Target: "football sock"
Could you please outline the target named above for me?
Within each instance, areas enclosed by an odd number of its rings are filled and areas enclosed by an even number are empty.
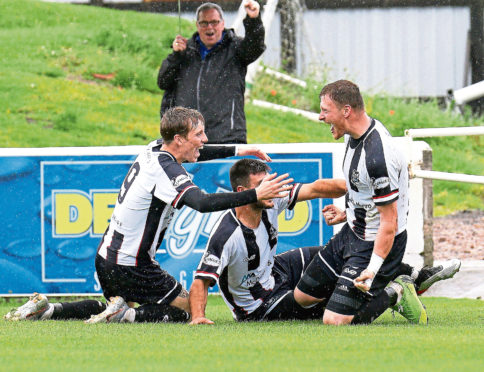
[[[373,298],[369,301],[365,302],[358,310],[353,319],[351,323],[354,324],[367,324],[371,323],[381,315],[389,307],[393,305],[396,301],[398,297],[397,293],[393,287],[386,287],[380,294]]]
[[[91,315],[95,315],[100,313],[106,309],[106,305],[100,301],[94,300],[82,300],[84,301],[57,303],[53,303],[54,309],[51,319],[88,319]]]
[[[135,319],[136,322],[186,322],[190,319],[190,315],[185,311],[179,308],[173,306],[162,304],[144,304],[135,309],[136,314]]]
[[[413,267],[407,264],[402,262],[399,267],[396,274],[395,273],[395,278],[398,276],[403,275],[407,275],[411,277],[412,277],[412,275],[415,270]],[[418,272],[417,273],[418,275]]]

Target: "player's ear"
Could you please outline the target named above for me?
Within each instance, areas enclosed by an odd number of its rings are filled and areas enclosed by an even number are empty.
[[[348,117],[351,112],[351,106],[349,105],[345,105],[343,109],[343,113],[346,119]]]
[[[245,187],[240,185],[238,187],[237,185],[236,191],[239,192],[240,192],[245,190]]]
[[[181,136],[178,134],[177,133],[174,137],[175,142],[179,145],[182,145],[183,143]]]

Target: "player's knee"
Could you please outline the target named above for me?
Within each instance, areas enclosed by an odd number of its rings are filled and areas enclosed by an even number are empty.
[[[326,310],[323,316],[323,323],[326,325],[335,325],[337,326],[350,324],[353,318],[353,316],[344,315],[336,313]]]
[[[297,303],[304,308],[305,307],[309,307],[315,304],[324,301],[321,299],[319,299],[304,293],[300,290],[297,287],[294,291],[294,298]]]

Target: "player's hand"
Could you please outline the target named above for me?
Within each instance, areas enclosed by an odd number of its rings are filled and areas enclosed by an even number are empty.
[[[177,35],[172,44],[172,47],[175,52],[181,52],[186,50],[188,40],[182,36],[181,35]]]
[[[371,287],[373,279],[374,279],[375,275],[376,274],[371,271],[366,269],[361,272],[360,276],[355,279],[354,278],[354,283],[355,287],[365,293],[369,291]]]
[[[276,198],[281,198],[287,196],[289,191],[292,189],[292,185],[288,185],[293,182],[293,178],[286,178],[290,175],[287,173],[277,177],[277,173],[273,173],[265,177],[259,186],[255,189],[257,194],[257,200],[266,200]]]
[[[196,317],[198,318],[194,318],[189,324],[189,325],[193,325],[206,324],[213,325],[214,323],[214,322],[207,318],[203,317]]]
[[[335,225],[346,221],[346,212],[332,204],[324,207],[322,211],[327,225]]]
[[[262,160],[269,162],[273,160],[263,151],[255,147],[245,147],[239,146],[238,149],[236,156],[247,156],[251,155],[257,157]]]
[[[247,14],[250,18],[257,18],[259,15],[260,10],[260,6],[258,2],[253,0],[245,0],[245,5],[244,3],[245,10]]]

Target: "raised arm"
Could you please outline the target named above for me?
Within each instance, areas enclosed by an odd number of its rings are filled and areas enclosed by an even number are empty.
[[[190,307],[192,318],[190,325],[204,324],[214,324],[214,322],[209,319],[205,318],[205,311],[207,302],[208,292],[208,288],[210,285],[210,280],[206,279],[195,279],[192,284],[189,294],[189,299]]]
[[[305,184],[304,183],[301,187],[298,194],[297,201],[311,200],[318,198],[337,198],[343,196],[347,192],[346,184],[344,179],[319,179],[311,183]]]
[[[245,37],[241,43],[241,47],[238,51],[238,56],[247,65],[255,61],[264,51],[266,47],[264,43],[265,31],[260,15],[260,6],[255,0],[248,0],[245,4],[245,8],[247,16],[243,21],[245,32]]]
[[[285,197],[292,186],[288,186],[294,179],[288,178],[288,174],[278,176],[274,173],[265,178],[257,188],[238,192],[218,193],[208,194],[204,193],[197,187],[193,187],[187,190],[184,195],[182,201],[184,204],[200,212],[211,212],[229,209],[248,204],[254,203],[258,200],[264,200]]]
[[[158,87],[163,90],[169,90],[174,88],[177,77],[181,67],[181,65],[185,51],[174,51],[173,53],[169,54],[162,64],[159,70],[157,81]]]

